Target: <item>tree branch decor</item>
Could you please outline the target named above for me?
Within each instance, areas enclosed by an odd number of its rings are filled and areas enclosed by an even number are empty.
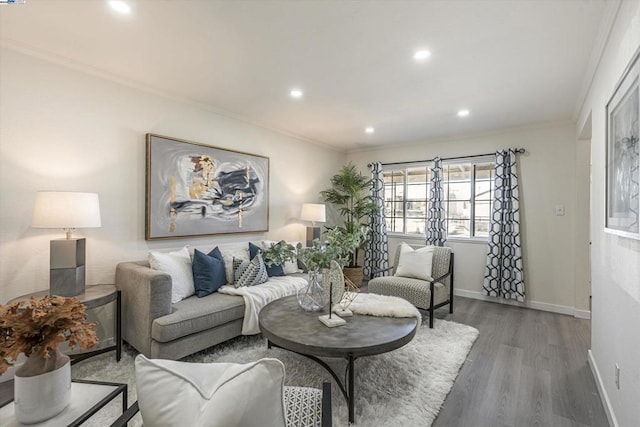
[[[31,298],[27,304],[23,301],[7,305],[0,305],[0,374],[4,373],[9,367],[13,365],[20,354],[24,353],[27,357],[33,355],[47,359],[51,356],[49,352],[55,350],[60,343],[67,341],[71,349],[79,345],[80,349],[90,349],[98,342],[95,323],[87,323],[86,307],[75,297],[46,296],[41,299]]]

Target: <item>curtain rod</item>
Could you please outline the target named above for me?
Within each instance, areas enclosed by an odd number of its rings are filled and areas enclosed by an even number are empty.
[[[441,158],[441,160],[453,160],[470,158],[483,157],[496,154],[493,152],[491,153],[481,154],[465,156],[461,156]],[[425,160],[418,160],[414,161],[400,162],[382,163],[383,166],[405,164],[422,163],[431,162],[435,159],[429,159]],[[522,154],[527,151],[523,148],[518,148],[514,150],[517,154]],[[373,165],[370,163],[366,166],[370,167]]]

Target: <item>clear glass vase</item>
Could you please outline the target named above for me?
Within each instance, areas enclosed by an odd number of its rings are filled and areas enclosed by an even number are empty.
[[[325,301],[322,284],[318,277],[319,269],[314,269],[308,271],[308,285],[302,288],[297,291],[297,300],[300,307],[306,311],[318,311],[324,309]]]

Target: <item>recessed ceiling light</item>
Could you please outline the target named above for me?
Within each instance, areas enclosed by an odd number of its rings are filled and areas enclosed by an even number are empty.
[[[376,130],[372,127],[370,126],[365,128],[365,133],[369,134],[373,134],[375,131]]]
[[[423,49],[415,52],[413,56],[414,60],[422,62],[429,58],[431,56],[431,52],[428,50]]]
[[[293,98],[300,98],[304,95],[303,94],[302,90],[298,89],[292,89],[290,92],[290,96]]]
[[[461,109],[463,110],[459,110],[457,114],[460,117],[465,117],[469,116],[470,112],[468,109]]]
[[[125,2],[121,0],[110,0],[109,2],[109,6],[115,11],[122,14],[128,14],[132,11],[130,5]]]

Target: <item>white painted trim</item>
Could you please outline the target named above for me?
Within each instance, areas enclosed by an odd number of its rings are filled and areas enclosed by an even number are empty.
[[[591,312],[588,310],[583,310],[575,308],[574,307],[574,311],[573,316],[580,319],[591,319]]]
[[[460,296],[486,301],[525,308],[527,308],[556,313],[569,315],[583,319],[591,319],[590,311],[586,310],[580,310],[573,307],[546,303],[528,300],[523,303],[511,300],[507,300],[499,298],[491,297],[485,295],[480,292],[460,289],[454,289],[454,294]]]
[[[588,362],[595,380],[600,397],[608,420],[610,426],[614,427],[618,427],[619,425],[615,416],[611,403],[607,394],[596,362],[593,356],[591,349],[588,349]]]

